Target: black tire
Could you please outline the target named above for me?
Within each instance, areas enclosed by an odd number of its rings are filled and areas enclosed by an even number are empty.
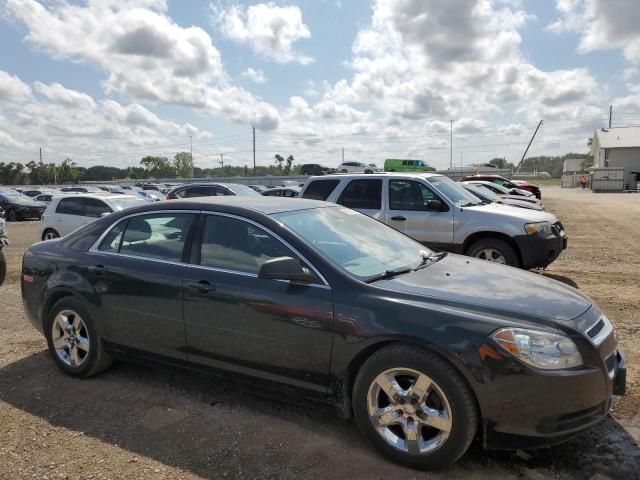
[[[2,249],[0,247],[0,285],[2,285],[6,277],[6,260]]]
[[[11,222],[15,222],[18,221],[18,217],[17,213],[14,209],[10,209],[12,210],[9,210],[7,216],[7,220]]]
[[[372,174],[373,172],[372,170],[368,169],[363,172],[366,174]]]
[[[516,267],[520,266],[519,258],[515,250],[508,243],[503,240],[488,237],[490,238],[483,238],[474,242],[466,251],[466,255],[476,258],[487,260],[484,255],[484,251],[491,250],[499,253],[504,258],[506,265]]]
[[[478,427],[478,415],[474,395],[461,375],[447,362],[437,355],[427,350],[411,345],[397,343],[383,348],[368,358],[359,371],[354,384],[352,401],[355,419],[363,435],[381,452],[393,461],[410,467],[425,470],[432,470],[446,467],[456,462],[467,450],[475,437]],[[393,368],[415,370],[431,378],[446,396],[451,414],[451,428],[447,438],[438,448],[431,452],[411,454],[391,446],[376,429],[368,413],[368,398],[370,386],[379,374]]]
[[[307,171],[302,171],[304,172],[301,172],[303,176],[308,176],[311,174]]]
[[[349,172],[345,169],[343,169],[342,168],[341,173],[347,173]]]
[[[60,237],[59,233],[54,229],[47,229],[43,232],[42,237],[43,241],[55,239]]]
[[[71,376],[76,377],[89,377],[97,374],[109,367],[112,362],[111,357],[105,352],[103,343],[96,329],[94,321],[82,302],[72,297],[65,297],[55,303],[49,311],[44,326],[44,330],[50,353],[55,363],[62,371]],[[89,347],[86,359],[78,366],[72,366],[64,362],[59,356],[54,346],[52,330],[54,321],[59,313],[66,310],[74,312],[80,315],[88,333]]]

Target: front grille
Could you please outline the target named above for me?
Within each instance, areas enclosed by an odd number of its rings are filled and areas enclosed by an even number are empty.
[[[598,322],[587,331],[587,335],[592,339],[594,338],[601,332],[605,325],[604,321],[601,319],[599,319]]]

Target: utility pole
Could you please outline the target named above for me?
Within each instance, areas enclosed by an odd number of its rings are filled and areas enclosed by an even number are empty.
[[[452,147],[453,145],[452,134],[453,120],[450,120],[450,171],[453,167],[453,160]]]
[[[610,105],[609,116],[609,121],[608,125],[610,129],[612,125],[612,105]]]
[[[220,153],[220,155],[221,161],[219,162],[221,166],[222,169],[224,166],[224,162],[223,153]]]
[[[516,171],[517,172],[518,172],[533,141],[539,129],[542,125],[544,120],[540,120],[540,121],[535,130],[527,146]]]
[[[342,147],[342,163],[344,163],[344,147]]]
[[[190,137],[190,151],[191,159],[193,162],[193,148],[192,139],[192,135],[188,136]]]
[[[255,137],[255,127],[252,127],[253,145],[253,174],[255,177],[256,173],[256,156]]]
[[[42,163],[42,147],[40,147],[39,151],[39,155],[40,163]]]

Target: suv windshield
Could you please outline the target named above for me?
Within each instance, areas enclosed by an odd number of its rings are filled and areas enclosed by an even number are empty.
[[[475,196],[467,191],[458,183],[445,176],[435,176],[429,178],[428,182],[442,194],[448,198],[452,203],[459,207],[464,207],[483,204],[476,196]]]
[[[388,272],[414,268],[422,262],[423,258],[431,253],[426,247],[386,225],[356,211],[340,207],[325,207],[277,214],[273,216],[303,239],[332,263],[356,277],[364,281],[377,277]]]

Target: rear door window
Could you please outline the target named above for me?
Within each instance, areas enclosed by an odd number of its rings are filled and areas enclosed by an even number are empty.
[[[83,216],[84,212],[84,208],[83,204],[84,200],[81,198],[65,198],[60,200],[60,201],[56,208],[56,213],[70,215]]]
[[[358,209],[375,209],[379,210],[383,207],[381,206],[382,186],[382,180],[378,179],[373,179],[369,180],[352,180],[347,186],[340,196],[337,203],[349,208]]]
[[[120,253],[141,257],[178,262],[182,259],[185,241],[194,218],[194,214],[163,214],[141,215],[130,218],[124,232],[119,250]]]
[[[325,201],[331,194],[339,183],[339,180],[316,180],[311,182],[310,182],[303,195],[302,194],[302,198]]]
[[[212,195],[212,191],[211,187],[207,186],[196,186],[192,187],[185,188],[184,194],[182,198],[186,198],[203,197],[210,196]]]

